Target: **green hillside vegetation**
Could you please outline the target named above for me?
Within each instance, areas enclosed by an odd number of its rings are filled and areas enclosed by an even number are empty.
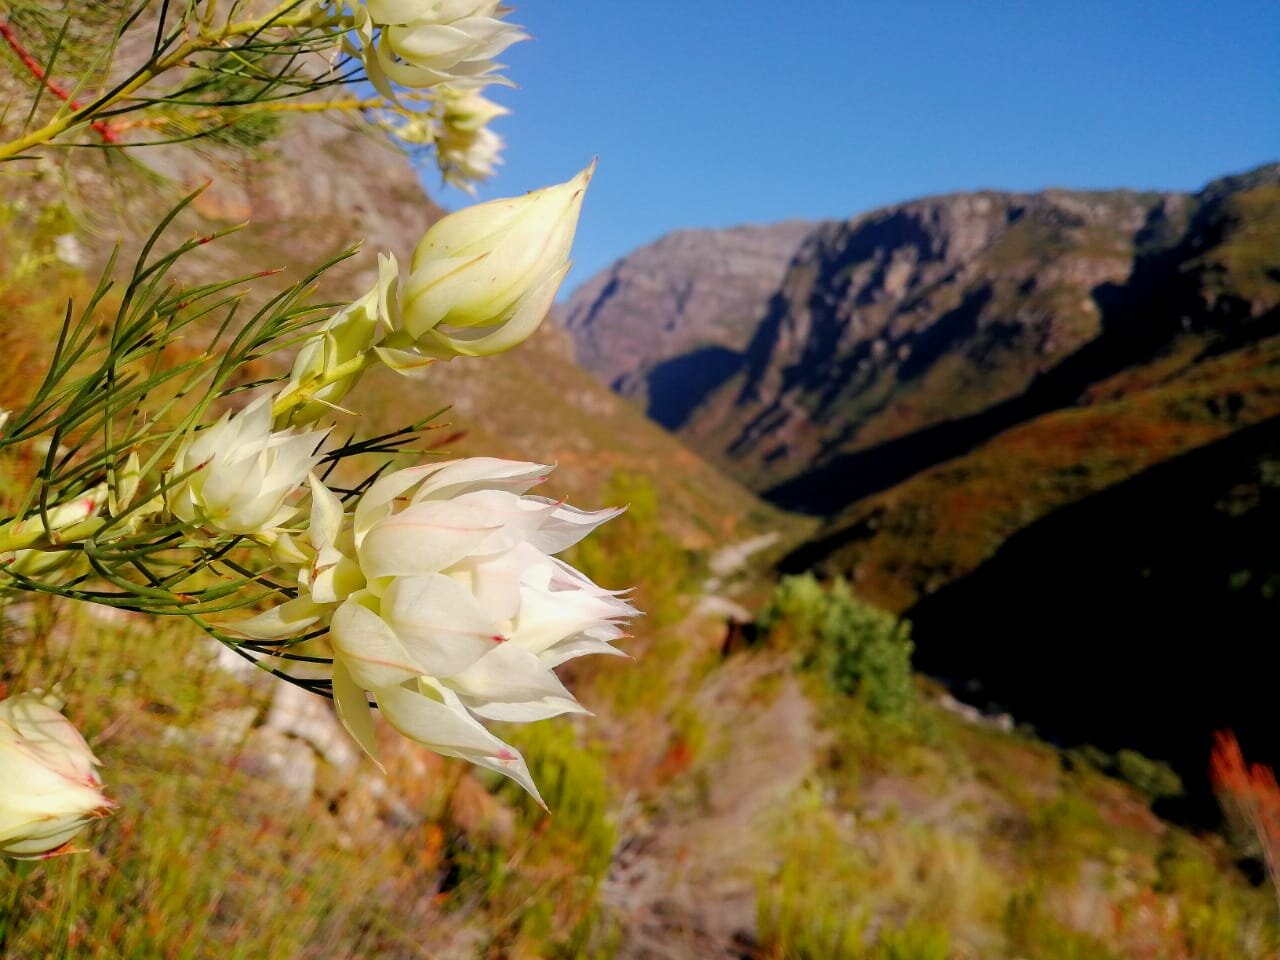
[[[818,540],[786,561],[804,567],[812,556],[821,571],[856,571],[858,590],[864,596],[893,610],[904,610],[924,595],[974,570],[1012,534],[1053,511],[1101,491],[1152,466],[1280,414],[1280,340],[1272,338],[1245,349],[1218,356],[1170,374],[1149,369],[1129,373],[1098,390],[1112,399],[1050,413],[1002,433],[971,453],[928,470],[883,493],[865,499],[846,511]],[[1163,364],[1175,366],[1188,347],[1180,345]]]
[[[752,891],[760,957],[1132,957],[1236,958],[1280,956],[1275,903],[1234,873],[1226,846],[1160,823],[1139,791],[1097,772],[1088,761],[941,708],[937,689],[900,671],[910,654],[904,625],[834,589],[786,581],[762,618],[757,643],[722,660],[709,623],[645,630],[629,645],[638,662],[583,669],[573,679],[597,720],[504,730],[528,755],[553,813],[547,815],[516,791],[388,737],[384,741],[391,798],[373,785],[367,764],[352,777],[327,769],[310,800],[260,778],[251,761],[254,725],[268,709],[271,687],[226,676],[187,631],[100,622],[80,610],[46,606],[29,612],[32,626],[5,633],[5,676],[61,680],[124,808],[84,837],[88,853],[56,859],[0,881],[0,924],[9,957],[369,956],[608,957],[618,955],[639,905],[608,885],[640,816],[685,850],[680,862],[650,864],[678,876]],[[778,739],[799,733],[810,743],[785,792],[733,827],[736,846],[752,855],[727,863],[715,852],[726,813],[772,784],[740,780],[744,754],[772,755]],[[677,882],[664,909],[670,941],[699,956],[693,921],[717,901],[682,896]],[[798,688],[814,708],[797,730],[740,723],[746,711],[778,719]]]

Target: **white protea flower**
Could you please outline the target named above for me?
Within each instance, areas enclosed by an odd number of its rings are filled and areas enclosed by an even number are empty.
[[[176,454],[171,476],[180,479],[166,491],[166,501],[173,514],[186,522],[196,522],[224,534],[264,534],[287,523],[298,510],[287,501],[299,490],[320,457],[318,448],[328,431],[298,433],[291,429],[272,432],[271,396],[258,397],[238,413],[225,413],[217,423],[188,437]]]
[[[373,749],[367,690],[395,728],[432,748],[505,773],[537,795],[521,756],[491,735],[471,716],[521,722],[584,711],[552,671],[561,662],[592,653],[620,653],[610,643],[623,635],[619,621],[636,614],[632,605],[551,555],[569,547],[621,511],[586,512],[524,493],[551,469],[542,465],[489,458],[473,458],[400,470],[375,482],[348,515],[334,495],[314,480],[311,534],[314,561],[304,573],[300,598],[231,628],[263,640],[296,636],[327,619],[334,656],[334,695],[343,723],[371,754]]]
[[[436,159],[445,181],[474,194],[474,183],[488,178],[495,173],[504,144],[503,140],[487,127],[493,120],[510,112],[472,89],[441,88],[436,94],[433,112],[437,117]]]
[[[362,59],[368,78],[383,96],[395,100],[393,85],[411,88],[425,88],[447,83],[455,87],[502,82],[493,59],[514,43],[528,38],[521,28],[500,19],[509,11],[496,0],[370,0],[354,6],[352,21],[356,42],[350,45],[354,54]]]
[[[385,363],[396,369],[410,368],[431,357],[482,356],[504,351],[524,341],[542,323],[570,266],[569,256],[585,191],[594,170],[594,163],[567,182],[517,197],[478,204],[446,216],[428,229],[416,249],[400,301],[400,328],[376,348]]]
[[[99,762],[75,727],[59,711],[60,703],[49,697],[29,692],[0,701],[0,853],[19,859],[43,858],[67,851],[65,846],[88,822],[108,815],[116,805],[101,793],[102,784],[95,769]]]

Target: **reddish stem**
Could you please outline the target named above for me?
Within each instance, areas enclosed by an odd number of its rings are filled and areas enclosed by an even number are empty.
[[[10,23],[6,21],[0,21],[0,35],[28,69],[44,86],[48,90],[62,101],[68,103],[73,110],[79,110],[83,107],[79,102],[72,100],[67,90],[49,78],[41,65],[19,41]],[[118,143],[118,136],[105,121],[94,121],[90,125],[101,137],[105,143]]]

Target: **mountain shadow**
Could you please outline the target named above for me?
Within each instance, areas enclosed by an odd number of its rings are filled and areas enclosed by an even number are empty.
[[[1009,710],[1048,737],[1067,743],[1091,743],[1109,750],[1128,747],[1172,763],[1189,787],[1188,816],[1215,816],[1206,773],[1214,729],[1235,729],[1249,758],[1280,767],[1280,733],[1275,706],[1280,687],[1280,555],[1275,532],[1280,529],[1280,418],[1273,418],[1152,468],[1108,490],[1064,508],[1011,537],[994,556],[973,573],[924,598],[910,610],[918,669],[951,680],[959,696]]]
[[[646,377],[648,401],[647,415],[667,429],[675,432],[685,424],[695,409],[714,391],[742,368],[743,358],[742,353],[720,346],[707,346],[656,364]]]

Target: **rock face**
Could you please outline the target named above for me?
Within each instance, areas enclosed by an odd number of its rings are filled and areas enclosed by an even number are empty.
[[[764,226],[741,226],[723,230],[685,230],[669,234],[623,258],[579,287],[570,299],[563,321],[574,342],[577,359],[587,370],[625,396],[647,405],[649,414],[668,427],[680,426],[682,404],[675,402],[691,378],[700,381],[737,366],[738,356],[749,342],[765,304],[781,282],[790,259],[812,226],[800,220]],[[676,370],[665,365],[674,359],[682,361]]]
[[[1132,268],[1138,234],[1156,210],[1178,198],[1126,192],[1082,194],[1054,191],[1040,194],[975,193],[932,198],[881,210],[844,222],[821,224],[806,238],[758,326],[740,369],[690,420],[684,431],[761,489],[773,488],[847,452],[872,447],[984,408],[1019,393],[1036,376],[1098,334],[1101,313],[1090,292],[1104,284],[1122,282]]]
[[[1118,325],[1142,326],[1147,309],[1174,309],[1133,293],[1144,284],[1154,258],[1196,236],[1210,248],[1232,217],[1256,216],[1247,209],[1216,216],[1238,197],[1280,179],[1275,166],[1214,182],[1196,195],[1131,191],[1011,193],[989,191],[927,198],[808,228],[780,274],[781,252],[804,227],[793,223],[753,230],[680,232],[641,249],[583,285],[570,302],[566,324],[583,365],[619,393],[644,403],[649,414],[742,482],[789,508],[825,515],[970,447],[985,436],[958,433],[944,444],[933,433],[1022,397],[1034,382],[1100,339],[1115,342]],[[1193,316],[1214,297],[1244,304],[1245,313],[1267,309],[1267,266],[1250,263],[1250,253],[1224,285],[1210,281],[1184,311]],[[1087,384],[1079,380],[1052,399],[1059,405],[1073,403]],[[852,482],[849,458],[863,454]]]

